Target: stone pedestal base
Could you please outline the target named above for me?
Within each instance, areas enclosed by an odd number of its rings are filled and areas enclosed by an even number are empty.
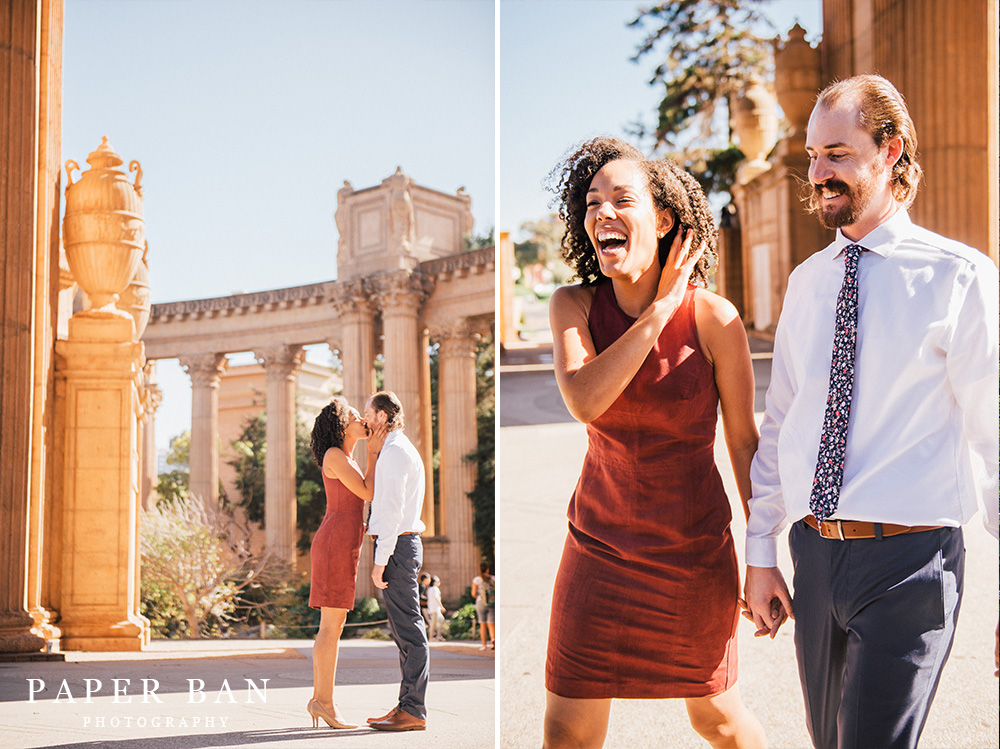
[[[68,340],[57,342],[58,374],[65,379],[66,436],[65,441],[60,623],[63,650],[85,649],[92,651],[138,651],[149,641],[149,622],[139,614],[138,568],[139,562],[138,516],[138,430],[139,386],[143,362],[142,343],[135,342],[132,319],[79,314],[70,320]]]
[[[0,612],[0,653],[25,653],[38,652],[46,646],[44,640],[29,631],[33,624],[33,619],[26,611],[20,610]]]

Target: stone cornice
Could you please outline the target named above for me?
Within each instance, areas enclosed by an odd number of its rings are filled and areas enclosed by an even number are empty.
[[[495,247],[491,246],[486,248],[422,262],[418,266],[419,271],[436,280],[443,280],[449,277],[470,275],[489,272],[493,272],[495,265]]]
[[[314,284],[212,298],[155,304],[151,307],[151,318],[163,321],[191,317],[197,319],[203,317],[224,317],[229,315],[321,304],[329,300],[336,281],[329,281]]]

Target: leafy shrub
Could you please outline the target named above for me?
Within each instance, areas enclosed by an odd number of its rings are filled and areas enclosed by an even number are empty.
[[[476,612],[474,603],[466,603],[460,607],[453,616],[447,621],[447,637],[451,639],[475,639],[475,631],[474,627],[476,620]]]

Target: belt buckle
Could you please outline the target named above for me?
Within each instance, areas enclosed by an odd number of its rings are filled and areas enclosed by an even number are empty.
[[[846,540],[843,530],[843,521],[839,519],[835,521],[836,523],[839,536],[839,539],[843,541]]]

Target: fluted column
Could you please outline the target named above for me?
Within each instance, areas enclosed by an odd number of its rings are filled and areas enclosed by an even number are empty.
[[[296,560],[296,508],[295,423],[295,392],[297,373],[304,358],[304,350],[299,346],[278,344],[257,349],[254,354],[262,361],[266,374],[267,450],[265,469],[265,536],[267,548],[274,554],[294,567]]]
[[[434,496],[433,447],[432,441],[433,429],[430,358],[429,354],[430,340],[429,329],[421,328],[419,333],[418,350],[418,360],[420,380],[420,433],[427,436],[423,443],[421,455],[425,468],[425,499],[422,509],[421,519],[425,525],[424,535],[437,536],[437,525]]]
[[[430,405],[422,403],[420,388],[420,369],[421,363],[419,316],[420,310],[431,289],[431,281],[418,272],[398,271],[376,277],[374,281],[378,301],[382,311],[385,366],[385,388],[396,393],[403,406],[407,435],[421,454],[425,454],[425,443],[430,444],[430,434],[424,434],[419,410]],[[429,473],[431,466],[424,466]]]
[[[140,472],[140,499],[143,509],[149,510],[156,506],[157,494],[157,453],[155,441],[155,415],[164,395],[155,381],[155,362],[148,362],[146,369],[146,379],[143,400],[143,415],[140,430],[141,449]]]
[[[35,0],[16,0],[4,8],[0,31],[0,69],[7,106],[0,116],[5,120],[0,129],[0,160],[4,174],[4,196],[0,203],[0,276],[4,279],[0,292],[0,313],[3,323],[0,334],[0,449],[4,458],[0,474],[0,525],[6,538],[0,548],[0,652],[35,652],[43,646],[42,640],[30,632],[33,621],[27,610],[27,583],[26,564],[29,515],[33,357],[32,323],[35,250],[36,154],[36,75],[39,8]]]
[[[374,348],[374,320],[375,312],[362,278],[347,282],[339,283],[335,289],[333,305],[340,324],[340,340],[337,345],[344,368],[344,396],[352,406],[363,412],[365,402],[375,391]]]
[[[191,493],[205,501],[217,502],[218,494],[218,394],[220,378],[228,363],[224,353],[210,353],[182,357],[178,359],[192,381],[192,417],[189,464]]]
[[[476,400],[476,371],[475,367],[476,345],[480,336],[464,322],[457,322],[440,331],[437,337],[440,344],[439,399],[440,492],[442,527],[438,532],[447,536],[450,575],[453,579],[451,595],[456,597],[477,573],[480,555],[475,544],[473,532],[474,508],[467,494],[475,487],[476,465],[467,458],[477,447]]]

